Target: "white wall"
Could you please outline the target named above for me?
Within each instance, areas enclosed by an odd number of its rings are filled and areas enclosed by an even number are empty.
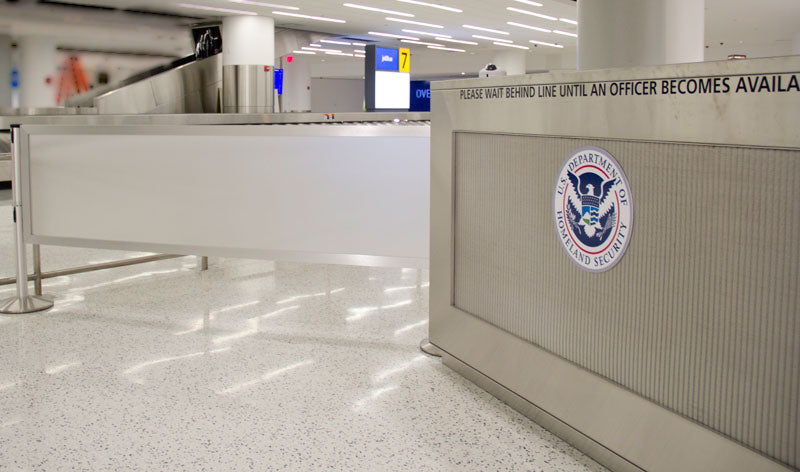
[[[364,105],[364,80],[360,79],[343,79],[311,78],[311,111],[323,113],[330,112],[359,112],[363,111]]]

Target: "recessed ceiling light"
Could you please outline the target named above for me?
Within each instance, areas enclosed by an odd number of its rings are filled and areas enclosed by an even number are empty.
[[[402,39],[401,42],[420,45],[431,46],[444,47],[444,45],[443,44],[431,43],[420,41],[416,41],[412,40]]]
[[[442,37],[447,38],[451,38],[451,36],[442,34],[441,33],[431,32],[426,32],[417,30],[407,29],[402,29],[403,32],[426,36]]]
[[[279,8],[291,10],[299,10],[299,7],[278,4],[268,3],[251,0],[228,0],[233,3],[234,3],[265,7],[275,8]]]
[[[411,20],[390,17],[386,17],[386,20],[390,21],[406,23],[421,26],[435,28],[445,28],[441,25],[422,22]]]
[[[358,42],[352,42],[351,45],[356,46],[366,46],[366,43]]]
[[[498,34],[509,35],[510,33],[504,31],[487,28],[471,25],[462,25],[462,27],[470,29],[488,32],[494,33]]]
[[[387,37],[395,38],[400,39],[420,40],[420,38],[410,36],[393,34],[389,33],[374,32],[370,32],[367,34],[371,35]]]
[[[183,8],[195,9],[199,10],[210,11],[243,15],[257,15],[257,13],[250,11],[233,9],[214,7],[204,5],[200,5],[185,3],[177,3],[176,6]]]
[[[529,50],[530,48],[526,46],[524,46],[513,44],[501,42],[494,42],[495,45],[509,47],[522,49]]]
[[[354,57],[352,53],[345,53],[340,51],[338,52],[326,52],[327,55],[331,55],[342,56]]]
[[[341,52],[343,51],[335,49],[315,48],[303,47],[300,49],[313,52]]]
[[[363,54],[367,53],[366,52],[365,50],[354,50],[354,53]]]
[[[435,39],[440,41],[447,42],[463,44],[472,45],[478,45],[479,43],[471,41],[460,40],[449,38],[440,37],[436,37]]]
[[[421,1],[417,0],[396,0],[400,2],[418,5],[430,7],[452,12],[458,13],[462,13],[464,11],[457,8],[436,4]]]
[[[324,40],[319,40],[319,42],[333,44],[350,46],[352,44],[349,42],[340,41],[332,40],[326,40],[322,39]]]
[[[400,12],[392,10],[384,9],[368,6],[358,4],[348,3],[344,3],[343,6],[353,8],[384,13],[389,14],[408,17],[414,17],[415,15],[408,13]]]
[[[361,54],[354,54],[354,57],[361,58],[365,58],[365,55]]]
[[[571,24],[576,25],[578,25],[578,22],[574,20],[566,18],[559,18],[560,21]]]
[[[296,54],[300,54],[315,55],[315,52],[303,50],[294,50],[293,53]]]
[[[543,4],[535,1],[529,0],[515,0],[515,1],[529,5],[539,7],[543,6]]]
[[[564,46],[562,45],[546,42],[535,40],[529,40],[530,43],[548,46],[558,48],[563,48]]]
[[[482,39],[490,41],[493,41],[510,43],[513,41],[505,39],[486,36],[478,35],[472,35],[473,38]]]
[[[563,31],[559,30],[553,30],[553,34],[554,33],[567,36],[576,37],[577,39],[578,35],[577,34]]]
[[[316,16],[288,12],[280,11],[272,11],[272,14],[276,15],[289,16],[300,18],[310,19],[320,21],[332,22],[339,23],[346,23],[345,20]]]
[[[309,46],[317,48],[321,47],[321,45],[313,43],[309,45]]]
[[[520,23],[512,22],[508,22],[506,23],[510,25],[519,27],[529,29],[546,33],[551,33],[552,31],[548,29],[538,27]]]
[[[465,50],[461,49],[444,47],[432,46],[428,46],[429,49],[441,50],[445,51],[458,52],[465,52]]]
[[[507,7],[507,10],[528,15],[534,16],[553,21],[558,21],[558,18],[551,16],[533,12],[527,10],[511,7]]]

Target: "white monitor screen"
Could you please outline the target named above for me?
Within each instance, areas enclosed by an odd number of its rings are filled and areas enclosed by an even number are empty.
[[[402,72],[375,71],[375,109],[408,109],[410,106],[410,74]]]

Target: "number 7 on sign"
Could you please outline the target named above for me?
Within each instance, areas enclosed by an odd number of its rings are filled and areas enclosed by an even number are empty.
[[[400,48],[399,53],[400,60],[399,61],[399,72],[403,72],[410,73],[410,49]]]

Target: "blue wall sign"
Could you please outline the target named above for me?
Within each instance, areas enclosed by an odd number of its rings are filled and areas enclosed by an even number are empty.
[[[399,53],[398,49],[383,48],[377,47],[376,50],[376,70],[393,71],[399,71]]]
[[[410,106],[409,111],[427,112],[430,111],[430,82],[421,80],[410,81]]]
[[[274,87],[277,91],[278,95],[282,95],[283,85],[283,74],[284,70],[275,68],[274,71]]]

